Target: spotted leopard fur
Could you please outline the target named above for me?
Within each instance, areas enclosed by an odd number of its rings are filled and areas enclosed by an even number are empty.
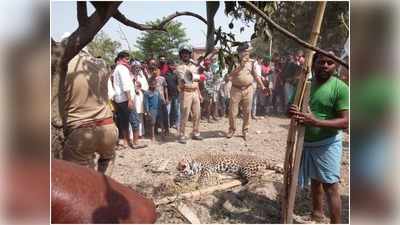
[[[177,180],[189,179],[193,177],[197,174],[200,174],[198,182],[201,184],[205,184],[212,173],[226,173],[239,175],[246,183],[253,177],[259,175],[261,171],[266,169],[275,171],[278,173],[283,173],[283,168],[276,163],[269,160],[263,159],[255,156],[236,154],[205,154],[194,158],[184,159],[179,162],[177,168],[178,171]]]

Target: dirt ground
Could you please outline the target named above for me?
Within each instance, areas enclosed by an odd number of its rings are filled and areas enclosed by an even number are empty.
[[[186,145],[176,142],[176,129],[170,129],[171,134],[165,142],[151,143],[146,139],[140,141],[150,144],[148,148],[136,150],[124,149],[117,151],[117,157],[112,177],[118,181],[142,193],[153,200],[191,190],[191,187],[177,189],[173,182],[176,171],[177,162],[186,155],[193,156],[207,152],[234,153],[247,154],[277,160],[283,164],[289,123],[289,118],[278,116],[269,116],[265,117],[258,117],[258,121],[252,120],[250,130],[250,139],[246,142],[242,139],[240,131],[231,139],[226,139],[224,135],[228,128],[228,118],[222,118],[218,122],[209,124],[205,121],[201,121],[200,128],[201,134],[205,139],[201,141],[189,140]],[[202,196],[196,199],[184,200],[157,206],[158,216],[157,223],[189,223],[177,210],[176,206],[182,203],[189,207],[202,223],[280,223],[281,213],[280,209],[279,194],[283,184],[283,176],[275,173],[268,173],[256,181],[244,185]],[[344,148],[342,162],[342,178],[340,186],[340,190],[342,201],[342,223],[349,223],[349,179],[348,175],[349,165],[348,136],[345,134]],[[296,199],[294,214],[294,223],[311,223],[309,216],[311,209],[311,200],[308,189],[298,191]],[[241,119],[237,119],[237,125],[241,128]],[[166,167],[161,171],[156,171],[162,166]],[[187,129],[191,133],[191,123]],[[329,219],[323,222],[329,223]]]

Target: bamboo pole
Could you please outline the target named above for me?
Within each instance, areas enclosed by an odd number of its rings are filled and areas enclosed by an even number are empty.
[[[282,217],[283,223],[293,223],[293,212],[298,179],[299,170],[302,152],[303,148],[305,128],[301,125],[298,125],[297,122],[291,119],[288,136],[287,147],[285,158],[284,190],[282,202]],[[311,70],[313,53],[312,48],[307,48],[305,56],[305,64],[306,68],[299,80],[294,101],[293,103],[299,107],[304,112],[307,110],[309,97],[310,88],[311,84],[307,80],[308,75]],[[326,6],[326,2],[318,2],[316,13],[312,30],[309,42],[314,47],[317,43],[319,34]]]
[[[291,153],[292,160],[290,163],[292,166],[291,170],[289,183],[288,187],[285,187],[287,191],[288,195],[287,202],[286,223],[292,223],[293,217],[293,213],[296,193],[298,181],[298,177],[301,159],[303,149],[305,129],[304,126],[296,126],[297,132],[296,140],[293,146],[294,148],[292,155]],[[307,110],[310,91],[311,83],[307,81],[304,94],[304,101],[302,105],[302,110],[303,112]]]

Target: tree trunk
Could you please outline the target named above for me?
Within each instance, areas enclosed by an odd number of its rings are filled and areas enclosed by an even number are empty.
[[[118,7],[122,2],[117,2],[105,3],[97,2],[93,4],[97,10],[71,34],[71,36],[59,43],[52,40],[51,53],[52,58],[51,61],[51,110],[52,116],[51,114],[52,156],[54,158],[59,158],[63,147],[65,130],[64,101],[65,100],[64,93],[64,84],[69,61],[75,56],[89,43],[105,24],[113,15],[117,11]]]
[[[62,151],[64,142],[64,133],[62,115],[64,111],[63,108],[63,104],[59,104],[62,103],[64,102],[59,100],[64,98],[59,94],[63,95],[63,91],[60,92],[60,86],[63,86],[65,79],[65,74],[66,69],[60,63],[62,57],[65,51],[65,47],[63,47],[60,43],[52,42],[51,51],[51,61],[52,59],[51,68],[51,136],[52,140],[51,147],[51,153],[52,158],[61,158]]]
[[[217,11],[219,7],[219,2],[212,2],[208,1],[206,2],[207,14],[207,34],[206,51],[206,55],[210,54],[213,50],[215,45],[215,29],[214,18]]]

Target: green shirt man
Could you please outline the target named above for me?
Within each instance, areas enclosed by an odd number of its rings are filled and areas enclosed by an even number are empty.
[[[338,116],[338,112],[346,110],[349,110],[349,91],[348,87],[344,82],[337,78],[332,75],[326,82],[321,85],[317,84],[317,83],[314,79],[311,84],[309,106],[311,110],[318,119],[323,120],[328,120],[336,118]],[[337,135],[339,131],[338,129],[327,127],[318,127],[314,126],[306,125],[305,131],[305,135],[304,140],[307,142],[313,142],[322,140]]]
[[[309,112],[300,112],[297,106],[292,105],[289,110],[291,117],[306,126],[301,164],[300,163],[299,181],[306,184],[311,178],[311,191],[313,207],[312,216],[314,220],[318,220],[323,217],[324,213],[323,206],[323,191],[327,194],[331,223],[341,223],[341,202],[339,190],[339,184],[341,172],[342,143],[341,136],[337,134],[343,129],[347,129],[348,126],[349,98],[348,88],[346,84],[334,76],[336,68],[335,62],[329,57],[316,53],[313,59],[313,69],[314,75],[312,81],[310,93],[309,108]]]

